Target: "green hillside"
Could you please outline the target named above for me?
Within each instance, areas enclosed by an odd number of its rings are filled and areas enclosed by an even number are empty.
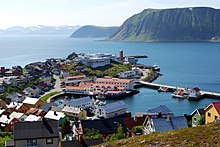
[[[220,10],[206,7],[197,7],[193,8],[185,8],[163,9],[147,9],[138,14],[134,15],[126,20],[120,27],[118,31],[111,38],[111,40],[118,41],[207,41],[212,40],[219,41],[220,33]]]
[[[213,124],[205,125],[193,128],[182,129],[166,132],[157,133],[153,133],[149,135],[143,135],[130,138],[108,143],[109,144],[104,144],[105,146],[112,147],[118,147],[122,146],[127,147],[142,147],[146,146],[153,147],[168,147],[166,146],[174,147],[172,146],[178,147],[182,146],[193,147],[219,147],[220,145],[220,125],[219,123],[217,124]]]

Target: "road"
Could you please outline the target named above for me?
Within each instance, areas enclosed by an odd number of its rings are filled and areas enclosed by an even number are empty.
[[[53,75],[53,77],[56,81],[55,82],[54,88],[49,91],[44,93],[41,97],[42,97],[52,92],[62,92],[62,89],[60,85],[61,85],[61,82],[59,76],[55,75]],[[48,98],[47,101],[48,104],[50,102],[50,98]]]

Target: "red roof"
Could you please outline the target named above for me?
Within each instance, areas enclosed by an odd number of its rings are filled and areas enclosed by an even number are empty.
[[[194,91],[199,91],[201,90],[197,87],[193,88]]]
[[[220,115],[220,102],[212,102],[211,104],[207,106],[204,110],[206,110],[211,106],[213,106],[216,110],[219,115]]]

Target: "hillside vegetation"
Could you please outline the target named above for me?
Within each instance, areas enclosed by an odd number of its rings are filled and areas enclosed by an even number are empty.
[[[220,123],[216,124],[213,124],[205,125],[194,128],[181,129],[167,132],[155,133],[153,133],[149,135],[143,135],[130,138],[104,144],[103,145],[110,147],[117,147],[121,146],[128,147],[141,147],[145,146],[156,147],[161,146],[159,147],[170,146],[176,146],[201,147],[203,146],[208,147],[219,147],[220,145]]]
[[[111,40],[120,41],[205,41],[212,40],[219,41],[220,33],[220,10],[206,7],[196,7],[192,8],[184,8],[162,9],[147,9],[138,14],[134,15],[126,20],[120,27],[118,31],[111,38]]]

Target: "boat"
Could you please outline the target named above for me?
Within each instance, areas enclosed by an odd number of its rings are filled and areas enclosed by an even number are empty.
[[[169,92],[169,89],[166,87],[161,87],[163,86],[159,87],[158,92]]]
[[[154,71],[160,71],[160,67],[155,63],[152,67]]]
[[[187,98],[187,94],[186,96],[182,90],[179,91],[176,91],[170,95],[173,97],[176,98]]]

